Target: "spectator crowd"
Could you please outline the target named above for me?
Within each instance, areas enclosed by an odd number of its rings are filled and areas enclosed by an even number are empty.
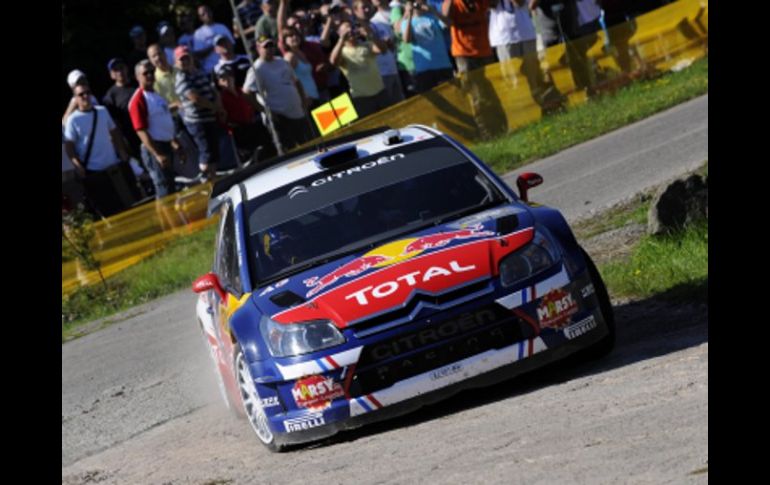
[[[480,135],[492,135],[500,119],[488,116],[502,108],[483,80],[471,72],[493,62],[521,58],[521,71],[533,99],[545,113],[564,106],[565,99],[541,67],[537,48],[566,43],[565,59],[577,88],[592,96],[597,92],[597,70],[585,53],[596,43],[598,30],[622,23],[666,1],[616,0],[363,0],[241,0],[228,24],[217,22],[209,5],[176,12],[175,18],[161,21],[151,30],[139,24],[129,30],[131,50],[104,63],[114,84],[100,97],[92,92],[86,73],[73,69],[66,78],[73,95],[63,117],[63,205],[72,205],[84,191],[89,208],[98,216],[111,216],[146,196],[162,197],[178,190],[176,167],[197,163],[197,181],[211,180],[217,173],[254,160],[263,160],[318,136],[308,112],[342,93],[348,93],[360,118],[457,77],[468,94]],[[633,22],[608,32],[622,73],[630,74],[633,67],[628,41],[634,32]],[[517,84],[517,73],[505,62],[501,67],[506,78]]]

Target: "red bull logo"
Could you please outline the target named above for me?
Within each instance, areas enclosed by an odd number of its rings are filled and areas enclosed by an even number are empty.
[[[377,265],[387,261],[392,258],[381,255],[365,255],[351,261],[322,277],[313,277],[302,281],[305,285],[312,288],[307,294],[307,297],[311,297],[326,287],[333,284],[342,278],[348,277],[348,278],[356,276]]]
[[[404,249],[403,254],[407,254],[415,252],[444,247],[452,241],[456,239],[467,239],[485,236],[493,236],[495,233],[491,231],[481,231],[482,225],[479,224],[468,228],[455,231],[439,233],[421,237],[408,244]]]
[[[311,289],[307,294],[308,299],[325,288],[344,278],[353,278],[372,268],[396,264],[416,256],[426,250],[444,247],[454,240],[475,238],[496,235],[493,231],[480,230],[484,227],[480,223],[467,228],[420,237],[395,241],[379,247],[325,275],[321,277],[314,277],[303,280],[304,284]]]

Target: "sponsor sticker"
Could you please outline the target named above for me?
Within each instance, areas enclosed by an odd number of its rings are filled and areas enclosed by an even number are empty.
[[[578,337],[596,328],[597,326],[597,322],[593,316],[590,316],[582,320],[565,328],[564,333],[565,337],[569,339],[573,339]]]
[[[297,405],[300,407],[318,411],[329,407],[333,399],[344,396],[344,391],[341,385],[335,382],[333,378],[327,377],[320,375],[316,375],[297,380],[292,390],[292,395]]]
[[[443,367],[430,373],[430,379],[434,381],[445,378],[449,376],[457,373],[462,370],[462,365],[458,363]]]
[[[581,290],[581,294],[583,298],[587,298],[589,296],[594,293],[595,289],[592,283],[589,283],[589,284],[582,288]]]
[[[541,328],[548,328],[559,329],[567,325],[571,316],[578,311],[578,306],[571,294],[563,289],[553,289],[543,297],[540,304],[537,309],[538,318]]]
[[[259,295],[261,297],[283,286],[288,282],[288,278],[285,279],[280,281],[272,285],[270,285],[263,290]]]
[[[288,419],[283,422],[287,433],[306,430],[326,424],[322,413],[312,413],[300,417]]]
[[[277,406],[279,405],[278,397],[276,396],[271,396],[273,397],[269,397],[261,399],[261,404],[263,408],[267,408]]]

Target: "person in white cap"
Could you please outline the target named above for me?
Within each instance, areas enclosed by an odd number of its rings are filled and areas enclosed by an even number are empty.
[[[167,63],[172,65],[175,61],[174,56],[174,50],[177,44],[175,32],[173,26],[167,21],[161,21],[156,28],[158,35],[158,44],[162,47],[165,54]]]
[[[67,76],[67,82],[71,90],[74,90],[77,85],[89,86],[89,84],[85,73],[77,69],[73,69]],[[75,96],[73,95],[62,117],[62,125],[65,125],[66,120],[69,116],[77,107],[77,101]],[[97,98],[91,93],[91,104],[95,106],[99,104]]]

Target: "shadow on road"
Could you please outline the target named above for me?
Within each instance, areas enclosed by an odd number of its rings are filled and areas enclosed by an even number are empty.
[[[647,299],[625,303],[614,307],[617,326],[617,343],[615,349],[607,356],[597,361],[585,362],[578,356],[561,361],[490,387],[466,390],[442,402],[427,406],[404,416],[368,425],[358,429],[341,433],[309,447],[319,447],[345,442],[352,442],[368,436],[395,429],[412,426],[459,412],[525,394],[582,377],[601,373],[689,348],[708,342],[708,306],[706,300],[708,280],[692,285],[684,285]],[[687,303],[676,303],[684,293],[696,299]]]

